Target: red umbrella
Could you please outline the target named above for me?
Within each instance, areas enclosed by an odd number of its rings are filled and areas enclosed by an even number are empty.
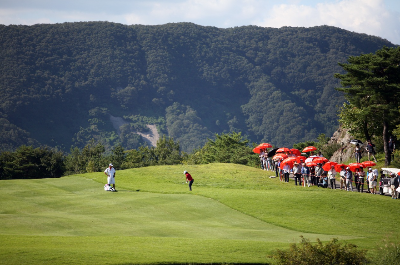
[[[253,152],[259,154],[261,152],[260,148],[256,147],[253,149]]]
[[[352,163],[348,165],[348,166],[352,172],[356,172],[355,171],[357,168],[362,169],[363,167],[364,166],[360,163]]]
[[[336,164],[335,167],[335,171],[340,172],[342,168],[346,168],[348,166],[344,164]]]
[[[271,148],[272,146],[271,144],[267,143],[262,143],[260,144],[256,147],[253,149],[254,154],[255,153],[259,153],[257,154],[261,153],[261,150],[266,150],[267,148]]]
[[[323,164],[321,163],[325,163],[329,161],[327,158],[323,157],[317,157],[313,159],[313,162],[319,163]]]
[[[304,163],[305,162],[307,158],[303,156],[297,156],[296,159],[297,162],[300,163]]]
[[[376,165],[376,163],[372,161],[365,161],[361,163],[365,168],[368,167],[372,167]]]
[[[292,157],[288,157],[290,158],[287,158],[281,162],[280,167],[282,170],[283,168],[286,164],[290,166],[290,168],[292,168],[295,161],[295,157],[294,160]]]
[[[328,171],[332,168],[331,167],[336,165],[338,163],[330,161],[328,162],[327,162],[324,164],[322,168],[326,171]]]
[[[286,154],[280,153],[278,154],[276,154],[273,158],[273,160],[279,160],[277,159],[281,160],[286,159],[288,156]]]
[[[297,149],[290,149],[290,153],[293,154],[297,156],[301,156],[301,152]]]
[[[286,158],[285,161],[290,161],[297,162],[297,157],[293,156]]]
[[[309,146],[305,148],[304,148],[302,152],[307,152],[316,151],[317,149],[317,148],[313,146]]]
[[[279,153],[290,152],[290,149],[285,147],[281,147],[283,148],[280,148],[275,152]]]
[[[272,145],[268,143],[262,143],[258,146],[261,147],[263,149],[272,148]]]

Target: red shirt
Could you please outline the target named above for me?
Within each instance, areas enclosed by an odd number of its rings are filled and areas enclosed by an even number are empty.
[[[186,176],[187,181],[189,181],[193,180],[192,176],[188,173],[185,174]]]

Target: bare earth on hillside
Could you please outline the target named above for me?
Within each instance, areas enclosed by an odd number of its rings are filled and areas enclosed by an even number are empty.
[[[159,134],[157,130],[156,125],[152,125],[148,124],[147,127],[148,127],[150,131],[149,133],[145,133],[137,132],[136,133],[140,135],[148,141],[151,145],[155,147],[159,138]],[[119,136],[121,132],[119,128],[125,124],[130,123],[126,121],[121,117],[115,117],[111,115],[110,116],[110,121],[112,122],[113,126],[113,127],[117,132]]]
[[[159,134],[157,130],[156,125],[149,125],[148,123],[147,127],[151,130],[150,131],[149,133],[145,133],[137,132],[137,134],[141,135],[143,137],[149,141],[150,141],[151,145],[155,147],[156,147],[158,139],[159,139]]]

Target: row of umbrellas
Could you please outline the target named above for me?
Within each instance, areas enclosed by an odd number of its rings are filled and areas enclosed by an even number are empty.
[[[317,149],[317,148],[313,146],[308,146],[301,151],[297,149],[291,149],[284,147],[280,148],[276,148],[271,150],[267,153],[268,157],[272,157],[276,155],[278,153],[288,153],[300,156],[302,152],[304,153],[314,151],[318,150]],[[252,152],[260,154],[262,150],[265,150],[273,147],[271,144],[267,143],[261,143],[261,144],[254,148]]]
[[[348,164],[348,165],[331,161],[324,157],[313,156],[306,158],[303,156],[293,156],[285,159],[280,163],[280,168],[282,169],[286,164],[290,166],[292,168],[295,162],[296,163],[305,163],[307,167],[317,166],[317,164],[322,164],[323,166],[322,167],[325,171],[329,171],[331,168],[333,166],[337,172],[341,171],[343,167],[344,168],[349,167],[349,169],[354,173],[357,169],[361,170],[364,168],[372,167],[376,165],[376,163],[372,161],[365,161],[361,163],[352,163]]]
[[[361,163],[351,163],[347,165],[330,161],[327,158],[318,156],[312,156],[306,157],[301,155],[301,153],[305,153],[315,151],[318,149],[313,146],[308,146],[301,151],[297,149],[290,149],[285,147],[281,148],[272,149],[267,153],[268,157],[273,157],[273,160],[281,160],[280,166],[281,170],[285,165],[289,165],[292,169],[294,163],[305,163],[309,167],[313,166],[317,166],[317,164],[323,164],[322,168],[326,171],[330,170],[333,165],[335,170],[340,172],[342,168],[350,167],[348,168],[354,172],[358,169],[368,168],[376,165],[376,163],[372,161],[365,161]],[[253,153],[261,153],[261,151],[272,147],[272,145],[268,143],[262,143],[253,149]]]

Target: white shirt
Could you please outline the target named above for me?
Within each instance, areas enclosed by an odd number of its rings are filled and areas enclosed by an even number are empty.
[[[336,175],[336,173],[335,169],[331,169],[328,171],[328,175],[329,179],[334,179]]]
[[[375,174],[372,172],[368,172],[368,179],[370,182],[374,181],[375,177]]]
[[[115,170],[112,166],[111,170],[109,167],[105,169],[107,170],[103,171],[108,175],[106,176],[113,177],[114,177],[116,171]]]
[[[283,168],[284,173],[289,173],[290,171],[290,166],[287,164],[286,163],[283,167]]]

